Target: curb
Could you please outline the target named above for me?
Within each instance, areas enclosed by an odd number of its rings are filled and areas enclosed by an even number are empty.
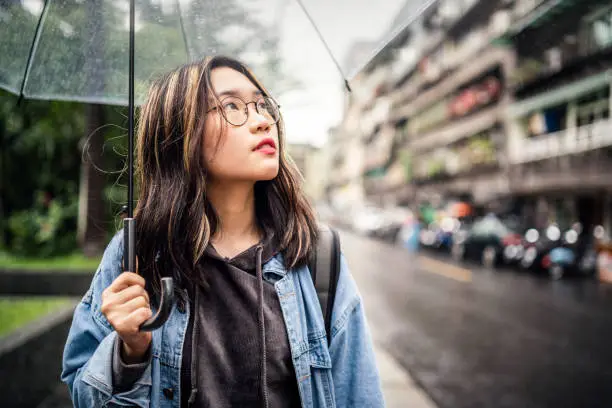
[[[57,385],[61,371],[61,361],[64,344],[71,322],[74,308],[78,302],[74,301],[59,310],[45,315],[29,324],[20,328],[0,339],[0,379],[0,395],[2,395],[2,406],[18,408],[28,408],[38,405]]]
[[[0,295],[19,295],[24,296],[28,295],[61,296],[75,296],[82,297],[89,288],[95,271],[89,271],[55,270],[43,271],[0,269]]]
[[[434,403],[421,388],[416,385],[408,373],[396,361],[389,353],[379,346],[375,346],[375,351],[378,367],[380,374],[385,403],[385,407],[390,408],[402,408],[406,407],[417,408],[438,408]]]

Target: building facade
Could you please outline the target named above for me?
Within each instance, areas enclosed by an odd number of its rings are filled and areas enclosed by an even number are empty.
[[[508,85],[515,98],[507,113],[509,125],[508,137],[508,151],[510,190],[523,215],[537,224],[553,221],[565,226],[576,220],[587,226],[602,224],[612,228],[610,216],[612,183],[609,175],[612,170],[612,125],[610,114],[612,103],[612,5],[609,1],[599,0],[563,1],[520,1],[515,5],[525,12],[517,17],[504,37],[516,49],[518,63]]]
[[[612,106],[612,4],[605,0],[439,0],[423,11],[361,74],[354,83],[343,121],[333,132],[332,141],[331,179],[326,191],[333,196],[344,190],[359,191],[353,198],[380,204],[426,201],[436,198],[465,198],[481,204],[504,202],[506,208],[538,222],[580,220],[585,224],[610,223],[610,192],[612,183],[607,176],[612,168],[612,136],[610,118]]]

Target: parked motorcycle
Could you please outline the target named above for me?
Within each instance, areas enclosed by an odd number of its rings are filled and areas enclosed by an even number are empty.
[[[585,276],[595,273],[597,262],[596,237],[595,236],[596,232],[590,232],[582,231],[580,225],[578,228],[574,227],[566,231],[561,241],[560,245],[552,249],[543,261],[543,265],[547,270],[550,278],[556,280],[560,279],[569,273],[577,274]]]
[[[522,241],[523,253],[521,258],[518,263],[520,268],[524,270],[529,270],[537,272],[542,269],[542,262],[545,256],[554,248],[559,245],[562,233],[559,227],[555,224],[551,224],[546,228],[541,230],[535,229],[529,229],[525,234]]]

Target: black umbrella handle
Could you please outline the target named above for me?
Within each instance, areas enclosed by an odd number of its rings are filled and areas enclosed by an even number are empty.
[[[173,307],[174,299],[174,287],[173,278],[169,277],[161,278],[161,293],[160,306],[156,314],[145,322],[140,327],[140,331],[152,331],[162,326],[167,320]],[[124,218],[124,267],[126,271],[136,272],[136,243],[135,218]]]
[[[155,316],[152,317],[140,326],[140,331],[152,331],[157,329],[163,325],[167,321],[173,306],[174,289],[173,278],[167,277],[161,279],[161,293],[160,306]]]

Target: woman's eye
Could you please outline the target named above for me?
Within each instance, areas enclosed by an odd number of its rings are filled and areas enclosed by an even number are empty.
[[[273,109],[271,105],[267,102],[263,101],[265,102],[260,102],[258,105],[258,111],[262,113],[272,114],[273,113]]]
[[[239,108],[236,103],[232,102],[228,102],[230,103],[226,103],[223,107],[225,111],[234,111],[239,110]]]

